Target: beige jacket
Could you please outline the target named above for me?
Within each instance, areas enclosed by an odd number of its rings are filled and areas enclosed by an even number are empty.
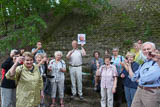
[[[38,66],[34,65],[34,69],[33,72],[31,72],[23,65],[16,67],[16,72],[14,76],[10,76],[10,75],[9,71],[6,75],[6,78],[9,79],[17,81],[16,98],[16,107],[34,107],[39,105],[40,103],[40,91],[42,90],[43,86],[43,81],[39,71]]]

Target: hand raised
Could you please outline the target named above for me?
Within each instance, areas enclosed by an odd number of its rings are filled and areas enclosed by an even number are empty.
[[[19,63],[23,62],[24,57],[22,56],[16,58],[16,62],[14,63]]]
[[[81,44],[81,47],[84,47],[85,44]]]

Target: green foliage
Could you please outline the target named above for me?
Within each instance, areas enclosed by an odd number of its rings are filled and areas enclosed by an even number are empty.
[[[123,42],[123,46],[126,47],[132,46],[133,42],[130,40],[124,40]]]
[[[25,46],[30,46],[34,44],[39,40],[42,38],[39,36],[42,31],[40,31],[47,28],[47,26],[45,22],[42,18],[42,14],[43,16],[52,11],[54,16],[62,15],[63,16],[75,11],[87,16],[96,17],[106,9],[111,9],[111,7],[108,2],[108,0],[59,0],[58,4],[56,0],[1,0],[0,3],[0,26],[1,24],[0,31],[0,52],[4,52],[8,51],[14,47],[15,48],[21,48]]]
[[[152,36],[152,31],[149,24],[147,24],[144,32],[144,36]]]
[[[20,29],[15,30],[15,31],[8,34],[9,36],[6,37],[0,40],[0,50],[3,52],[10,51],[13,47],[20,48],[27,46],[31,46],[35,44],[36,42],[40,40],[40,36],[38,35],[40,31],[39,30],[43,28],[46,28],[47,27],[45,23],[39,16],[33,15],[34,16],[30,16],[26,18],[20,20],[23,20],[23,23],[22,21],[18,21],[17,25],[19,25],[23,24],[23,27]]]
[[[15,0],[17,1],[11,0],[1,0],[0,3],[1,7],[0,12],[0,22],[1,26],[0,31],[0,51],[4,53],[5,52],[10,50],[14,47],[15,48],[21,48],[25,46],[29,46],[35,44],[40,38],[39,33],[41,29],[47,28],[47,26],[44,20],[40,17],[40,13],[44,12],[49,10],[49,6],[45,0],[39,0],[37,3],[37,0]]]
[[[102,12],[107,5],[109,5],[108,1],[106,0],[61,0],[60,3],[61,4],[56,4],[56,2],[54,2],[54,15],[61,14],[63,14],[64,15],[77,10],[85,15],[94,16],[98,16],[100,12],[101,14]]]
[[[124,12],[123,11],[122,16],[121,23],[125,26],[123,27],[130,28],[134,28],[136,25],[134,21],[135,20],[133,20]]]

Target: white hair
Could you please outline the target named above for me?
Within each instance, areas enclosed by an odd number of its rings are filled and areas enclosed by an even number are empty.
[[[154,50],[155,48],[156,50],[156,47],[154,43],[152,42],[146,42],[142,44],[142,48],[145,46],[143,45],[150,44]]]
[[[59,54],[60,54],[62,58],[63,54],[61,51],[55,51],[54,55],[55,57]]]

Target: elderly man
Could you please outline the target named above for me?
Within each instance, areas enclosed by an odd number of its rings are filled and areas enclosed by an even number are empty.
[[[86,52],[84,48],[83,49],[84,44],[81,44],[81,49],[82,50],[78,49],[78,45],[76,40],[74,40],[73,39],[72,44],[73,49],[70,51],[68,53],[66,57],[69,61],[69,66],[70,64],[69,68],[71,80],[72,86],[71,90],[72,88],[72,94],[71,98],[75,98],[76,94],[77,94],[76,89],[76,83],[77,81],[78,88],[78,92],[80,99],[83,99],[82,94],[82,56],[85,56],[86,54]]]
[[[134,73],[133,72],[130,65],[132,64],[128,64],[129,68],[129,74],[132,80],[133,81],[137,81],[139,86],[138,87],[137,91],[133,100],[131,107],[159,107],[160,105],[160,58],[159,54],[156,54],[155,51],[155,44],[151,42],[146,42],[142,44],[142,50],[143,54],[147,57],[146,61],[140,66],[138,70]]]

